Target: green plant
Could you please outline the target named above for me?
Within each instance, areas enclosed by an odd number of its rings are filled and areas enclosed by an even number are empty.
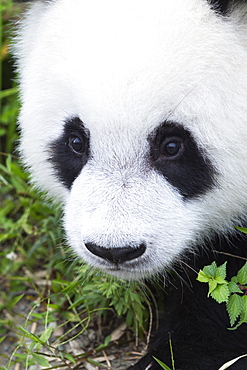
[[[171,368],[166,365],[161,361],[154,357],[154,358],[159,365],[160,365],[162,369],[169,370],[173,370]]]
[[[203,270],[200,270],[198,275],[197,280],[204,283],[207,283],[209,287],[208,295],[215,299],[219,303],[226,302],[226,308],[229,315],[230,321],[230,325],[232,326],[238,321],[233,329],[235,329],[244,323],[247,323],[247,261],[244,265],[238,272],[237,275],[232,277],[230,281],[226,281],[226,272],[227,262],[218,267],[214,261],[212,264],[204,267]]]
[[[161,366],[162,369],[169,370],[175,370],[175,365],[173,351],[171,337],[169,341],[170,352],[171,358],[172,368],[169,367],[161,361],[155,357],[153,357],[157,363]]]
[[[16,118],[19,108],[19,100],[17,96],[17,88],[13,73],[13,63],[10,51],[11,37],[11,32],[13,28],[13,19],[17,18],[23,5],[13,5],[12,0],[2,0],[0,4],[0,141],[1,145],[0,150],[0,156],[7,152],[8,153],[13,151],[17,137],[16,128]]]

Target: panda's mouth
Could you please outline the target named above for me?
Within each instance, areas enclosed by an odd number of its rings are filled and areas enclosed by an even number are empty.
[[[141,264],[136,263],[136,265],[129,267],[131,266],[120,265],[110,266],[105,264],[104,266],[97,266],[100,270],[107,274],[112,275],[118,278],[128,280],[142,280],[149,277],[154,274],[154,271],[147,269]]]
[[[94,260],[93,264],[101,269],[105,271],[125,271],[129,272],[138,271],[145,271],[147,267],[147,263],[146,263],[144,258],[137,258],[133,260],[129,261],[121,262],[113,262],[103,258],[95,257]],[[92,264],[92,257],[90,263]]]
[[[153,266],[148,259],[147,255],[134,258],[130,260],[124,261],[114,261],[104,258],[97,256],[91,254],[90,258],[85,260],[92,266],[97,268],[106,273],[110,275],[114,275],[115,277],[123,279],[136,280],[147,278],[157,273],[157,266]]]

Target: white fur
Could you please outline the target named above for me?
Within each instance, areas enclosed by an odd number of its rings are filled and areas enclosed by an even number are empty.
[[[104,0],[58,0],[54,2],[38,2],[33,5],[22,25],[16,49],[18,57],[23,107],[20,116],[20,125],[22,132],[21,151],[25,162],[38,186],[62,201],[65,208],[65,227],[70,243],[79,256],[92,265],[121,277],[138,278],[150,275],[162,269],[187,248],[206,237],[214,230],[224,233],[245,218],[247,202],[247,125],[247,39],[240,21],[247,7],[235,10],[228,21],[216,15],[206,1],[200,0]],[[217,186],[200,198],[185,202],[176,190],[160,175],[152,169],[145,167],[145,158],[148,154],[147,136],[166,119],[179,123],[191,131],[199,146],[203,148],[217,169]],[[71,191],[67,190],[54,174],[52,166],[47,160],[49,156],[47,148],[63,131],[64,120],[72,116],[78,116],[90,132],[93,160],[87,163],[73,184]],[[114,271],[109,263],[91,254],[83,244],[89,241],[105,247],[117,248],[146,242],[148,250],[137,261],[124,262],[119,271]]]

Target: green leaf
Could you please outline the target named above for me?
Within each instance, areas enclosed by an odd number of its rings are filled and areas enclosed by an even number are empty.
[[[5,98],[6,98],[15,94],[17,94],[18,90],[17,87],[12,87],[8,89],[6,89],[0,92],[0,99]]]
[[[68,352],[67,354],[66,352],[65,357],[66,358],[71,362],[74,364],[76,364],[76,362],[72,355],[71,356]]]
[[[247,228],[239,227],[235,227],[237,230],[241,231],[246,234],[247,234]]]
[[[236,282],[230,281],[228,284],[228,286],[230,293],[242,293],[242,290],[241,290]]]
[[[247,295],[245,295],[241,297],[242,303],[243,301],[242,311],[240,315],[240,319],[237,325],[233,328],[231,328],[231,330],[235,330],[236,329],[241,325],[244,323],[247,323]]]
[[[11,309],[23,298],[24,294],[21,294],[21,295],[14,297],[11,301],[8,307],[10,309],[11,307]]]
[[[229,289],[227,284],[222,284],[224,285],[217,285],[217,287],[212,291],[211,296],[214,300],[215,299],[218,303],[227,302],[228,298],[230,294]]]
[[[87,361],[89,361],[87,362],[93,365],[95,365],[99,367],[104,368],[103,365],[96,361],[90,358],[89,357]]]
[[[232,294],[229,299],[226,305],[227,310],[229,315],[230,321],[230,325],[233,326],[237,318],[238,318],[242,311],[243,307],[243,302],[242,297],[237,294]]]
[[[43,332],[40,337],[40,340],[45,343],[48,341],[54,329],[53,327],[50,327],[45,330]]]
[[[26,338],[33,340],[38,343],[40,343],[41,342],[39,338],[35,335],[31,333],[21,326],[19,324],[18,329]]]
[[[172,369],[166,365],[155,357],[153,355],[153,357],[158,364],[163,368],[161,369],[170,370]]]
[[[104,345],[106,346],[110,343],[111,339],[111,335],[109,335],[105,337],[104,341]]]
[[[214,280],[218,283],[216,284],[228,284],[228,282],[226,280],[219,276],[216,276]]]
[[[235,282],[237,285],[238,281],[238,280],[237,276],[233,276],[231,279],[231,282]]]
[[[218,267],[215,271],[215,275],[216,279],[217,277],[222,279],[222,280],[226,279],[226,270],[227,260],[225,263]]]
[[[245,295],[241,297],[243,302],[243,307],[240,319],[241,323],[247,323],[247,295]]]
[[[32,356],[35,361],[40,365],[44,367],[50,367],[50,365],[48,361],[42,356],[39,355],[35,353],[33,353]]]
[[[203,270],[200,270],[197,277],[197,280],[203,283],[208,283],[210,281],[210,277],[208,275],[207,276]]]
[[[208,284],[209,284],[209,290],[208,295],[209,295],[215,290],[218,285],[216,281],[214,280],[210,280]]]
[[[239,270],[237,275],[238,281],[239,283],[243,285],[247,284],[247,262],[246,262],[243,267]]]
[[[208,265],[203,268],[203,273],[204,271],[205,275],[213,277],[215,276],[215,271],[216,273],[217,267],[215,260],[211,265]]]
[[[4,336],[0,338],[0,343],[4,341],[7,336]]]

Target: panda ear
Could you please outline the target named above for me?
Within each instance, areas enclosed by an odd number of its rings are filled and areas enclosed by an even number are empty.
[[[233,7],[236,3],[236,5],[242,2],[243,2],[244,4],[245,0],[208,0],[208,1],[213,8],[214,9],[218,12],[222,14],[226,14],[228,9],[229,9],[230,4]]]

